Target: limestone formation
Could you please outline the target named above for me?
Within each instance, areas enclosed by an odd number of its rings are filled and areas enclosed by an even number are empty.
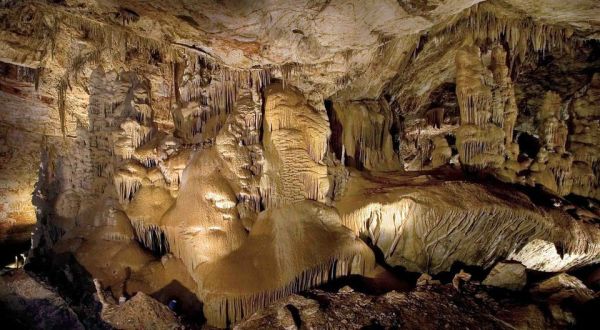
[[[209,263],[196,270],[200,285],[199,292],[204,302],[204,313],[212,323],[223,326],[230,322],[237,322],[267,304],[289,294],[321,284],[338,277],[353,274],[367,274],[374,269],[374,257],[371,250],[349,230],[343,226],[336,211],[319,203],[306,201],[289,208],[273,209],[261,215],[254,226],[246,242],[238,249],[221,260]],[[302,246],[307,240],[314,243],[308,246]]]
[[[483,321],[500,328],[525,324],[522,315],[531,315],[531,326],[578,323],[581,312],[556,305],[569,297],[587,305],[595,294],[565,273],[531,287],[525,272],[594,273],[600,258],[600,10],[597,1],[510,0],[382,1],[337,0],[219,1],[2,0],[0,4],[0,260],[28,270],[60,291],[69,307],[56,309],[67,325],[94,327],[93,318],[120,328],[180,327],[180,320],[159,303],[168,304],[196,327],[286,327],[481,327]],[[503,291],[473,285],[487,274],[483,284],[517,291],[544,299],[509,307],[514,319],[495,311],[485,294]],[[373,306],[383,314],[366,317],[340,299]],[[93,278],[108,313],[102,313],[93,298]],[[328,300],[343,312],[326,309],[316,295]],[[41,289],[43,312],[47,306],[53,295]],[[436,315],[424,324],[415,311]],[[473,295],[479,294],[484,307],[478,308]],[[318,285],[337,294],[312,290]],[[154,315],[146,320],[136,308]],[[465,303],[454,310],[449,300]],[[18,310],[24,301],[10,298]]]
[[[454,262],[480,265],[486,268],[492,266],[497,258],[507,258],[521,262],[530,269],[545,271],[560,271],[592,262],[600,256],[600,234],[592,224],[568,221],[569,216],[565,213],[554,209],[544,209],[534,206],[528,198],[515,191],[507,194],[480,185],[460,182],[431,183],[416,189],[411,186],[423,179],[417,177],[410,180],[396,178],[392,175],[375,177],[371,182],[355,172],[351,176],[347,193],[337,204],[345,225],[366,236],[381,250],[388,264],[402,266],[412,271],[435,273],[449,270]],[[395,182],[399,185],[383,189],[381,182]],[[555,246],[561,247],[560,254]],[[367,196],[363,191],[371,191]]]
[[[392,137],[390,133],[394,120],[391,110],[385,100],[380,100],[376,102],[356,102],[342,103],[335,102],[332,107],[330,119],[332,130],[332,148],[343,163],[362,169],[383,171],[396,170],[401,166],[398,156],[394,151]]]
[[[330,188],[326,165],[324,161],[327,150],[327,142],[331,133],[325,113],[311,107],[300,93],[289,88],[285,89],[280,85],[274,85],[267,88],[264,119],[263,140],[265,163],[263,168],[264,174],[261,178],[261,194],[266,208],[276,207],[307,199],[325,202]]]

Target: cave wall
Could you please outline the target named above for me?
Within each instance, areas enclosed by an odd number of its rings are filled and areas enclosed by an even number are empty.
[[[342,20],[340,33],[352,32],[336,43],[313,26],[301,26],[293,32],[274,29],[256,42],[242,42],[219,31],[209,51],[190,41],[207,42],[187,18],[184,25],[169,12],[162,17],[152,5],[131,1],[139,17],[113,19],[110,6],[101,0],[87,12],[69,4],[2,4],[3,29],[0,35],[0,103],[0,216],[0,237],[12,236],[15,226],[36,224],[32,256],[69,253],[116,298],[142,291],[165,300],[172,291],[164,289],[176,280],[184,307],[197,313],[199,300],[210,325],[233,324],[276,299],[346,275],[371,273],[375,254],[359,236],[380,249],[387,264],[425,273],[446,272],[457,262],[489,268],[498,260],[513,259],[536,271],[563,271],[600,261],[600,236],[592,208],[554,208],[504,185],[514,196],[470,182],[446,182],[438,176],[449,170],[449,181],[469,180],[469,175],[488,173],[505,182],[525,187],[544,186],[555,199],[571,194],[598,200],[600,186],[598,106],[600,82],[596,61],[590,54],[597,50],[597,41],[586,41],[592,32],[575,19],[567,26],[533,19],[518,20],[520,9],[492,2],[474,6],[469,0],[431,8],[431,21],[391,0],[383,4],[342,2],[315,9],[315,14]],[[568,52],[575,63],[583,52],[589,55],[583,67],[569,71],[583,83],[556,90],[538,81],[561,73],[544,67],[544,55]],[[347,12],[352,4],[365,7],[363,31],[352,25]],[[525,154],[519,145],[518,132],[524,132],[540,144],[536,154]],[[247,35],[258,34],[266,23],[258,17]],[[232,16],[255,17],[245,9],[232,5]],[[213,13],[223,9],[217,4],[205,4]],[[381,22],[365,18],[377,14],[384,16]],[[165,28],[150,29],[155,19]],[[259,48],[270,39],[274,48]],[[178,35],[166,27],[182,27]],[[90,13],[108,13],[104,20]],[[300,40],[292,48],[287,39]]]
[[[32,202],[33,196],[38,180],[42,146],[47,143],[46,135],[56,134],[48,124],[51,120],[50,100],[39,95],[35,91],[35,70],[7,63],[0,63],[2,75],[0,82],[1,91],[0,95],[2,104],[0,108],[2,121],[0,125],[2,150],[0,161],[0,241],[8,245],[27,243],[30,239],[30,234],[36,222],[36,209]]]

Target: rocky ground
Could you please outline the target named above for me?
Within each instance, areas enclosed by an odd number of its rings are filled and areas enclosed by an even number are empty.
[[[475,329],[539,329],[590,328],[587,312],[598,306],[599,298],[582,286],[578,280],[564,273],[532,287],[530,295],[526,291],[518,293],[481,285],[477,282],[466,283],[458,289],[453,284],[439,284],[434,280],[406,292],[391,291],[380,295],[373,295],[355,291],[347,285],[336,292],[329,292],[317,289],[288,297],[255,314],[234,327],[238,329],[388,329],[456,329],[460,328]],[[557,300],[539,294],[539,286],[551,288]]]
[[[500,264],[485,276],[463,272],[432,277],[423,273],[414,284],[414,274],[404,273],[400,276],[384,270],[374,279],[356,277],[341,280],[323,287],[306,291],[283,298],[234,325],[234,329],[496,329],[561,329],[565,328],[586,329],[593,328],[593,316],[600,305],[600,293],[589,288],[577,277],[566,274],[529,274],[530,284],[518,264]],[[93,301],[76,300],[63,289],[60,295],[58,289],[50,286],[30,272],[20,269],[3,271],[0,277],[0,321],[12,329],[215,329],[205,325],[191,322],[146,294],[140,293],[118,304],[108,292],[100,290],[93,294]],[[589,287],[598,288],[597,271],[581,271]]]
[[[21,269],[3,273],[0,277],[0,322],[8,329],[62,329],[84,329],[84,327],[76,315],[64,299],[51,288],[45,285],[31,276]]]
[[[89,306],[81,305],[71,306],[72,301],[71,297],[63,298],[56,289],[43,282],[34,275],[21,269],[17,269],[4,272],[0,277],[0,320],[7,329],[182,329],[183,325],[175,314],[164,305],[152,298],[142,293],[137,294],[127,301],[119,305],[113,303],[103,306],[100,313]],[[74,310],[80,313],[79,316]],[[83,313],[88,313],[84,317]]]

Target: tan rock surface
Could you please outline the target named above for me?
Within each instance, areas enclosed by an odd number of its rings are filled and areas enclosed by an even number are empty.
[[[17,1],[0,1],[0,242],[32,240],[34,259],[69,253],[116,298],[139,291],[161,298],[173,293],[189,306],[202,303],[209,325],[231,325],[273,301],[348,274],[366,274],[373,268],[374,251],[387,266],[434,274],[450,270],[456,262],[489,268],[499,260],[518,261],[528,269],[547,272],[568,271],[600,261],[598,116],[600,82],[597,57],[600,28],[598,1],[436,0],[426,1],[358,0],[309,1],[109,0]],[[281,326],[297,326],[295,311],[281,308]],[[521,312],[539,324],[539,312],[525,307]],[[315,304],[293,295],[312,314]],[[455,313],[458,326],[474,324]],[[405,296],[391,295],[391,300],[408,303]],[[510,184],[501,184],[485,176],[492,175]]]
[[[526,267],[518,263],[514,263],[500,262],[493,267],[491,271],[482,283],[482,284],[506,289],[516,291],[522,290],[527,283]]]

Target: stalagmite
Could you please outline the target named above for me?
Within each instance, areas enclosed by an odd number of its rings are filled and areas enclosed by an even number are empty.
[[[431,166],[434,168],[448,164],[452,155],[452,151],[445,137],[441,136],[435,136],[432,140],[433,145],[433,149],[431,157]]]
[[[260,209],[260,201],[261,197],[259,187],[260,177],[262,173],[263,153],[260,138],[260,134],[263,122],[262,117],[262,100],[255,91],[246,91],[241,93],[239,101],[216,140],[216,148],[232,173],[239,186],[234,188],[238,200],[237,209],[244,225],[248,230],[254,221]]]
[[[494,81],[494,87],[492,90],[493,97],[492,102],[492,122],[497,125],[504,128],[505,138],[505,144],[508,145],[513,142],[513,132],[517,117],[518,111],[513,84],[510,75],[509,69],[507,65],[507,54],[502,46],[497,45],[492,50],[492,69]]]
[[[215,149],[206,149],[195,153],[185,169],[181,178],[181,185],[174,204],[164,215],[160,221],[161,228],[164,232],[169,243],[169,248],[171,252],[182,260],[191,273],[201,264],[222,257],[241,245],[246,235],[235,207],[236,196],[232,188],[221,172],[223,164]]]
[[[440,107],[439,107],[428,110],[425,115],[427,120],[427,124],[432,126],[435,128],[441,128],[442,125],[444,120],[444,115],[445,109]]]
[[[77,228],[67,233],[55,247],[57,253],[72,252],[77,260],[102,283],[105,288],[110,288],[115,296],[119,296],[123,294],[121,285],[127,277],[129,272],[140,269],[153,258],[134,241],[134,232],[128,218],[123,211],[119,210],[116,202],[110,200],[100,201],[92,208],[83,214],[79,220]]]
[[[560,119],[560,110],[561,100],[559,95],[553,92],[547,92],[537,118],[540,122],[540,134],[542,138],[543,148],[536,157],[536,162],[533,163],[530,169],[532,172],[530,179],[532,184],[540,184],[560,195],[566,195],[571,192],[573,181],[571,172],[573,161],[573,156],[565,150],[567,139],[567,128],[565,122]]]
[[[539,113],[539,119],[542,123],[540,129],[540,134],[547,150],[556,150],[554,151],[564,150],[567,142],[567,128],[565,122],[561,118],[560,110],[561,104],[561,97],[556,93],[552,92],[548,92],[545,96],[542,106]]]
[[[573,132],[568,136],[569,146],[569,150],[573,156],[573,165],[571,175],[573,179],[572,192],[578,195],[583,196],[600,199],[600,124],[597,119],[600,113],[597,106],[600,101],[600,74],[596,73],[592,78],[589,86],[584,94],[577,98],[573,103],[571,118],[571,124],[573,128]]]

